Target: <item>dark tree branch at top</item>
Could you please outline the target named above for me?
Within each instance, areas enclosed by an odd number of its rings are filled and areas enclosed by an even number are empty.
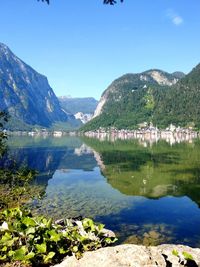
[[[41,0],[43,2],[47,2],[48,5],[50,2],[50,0]],[[41,1],[39,0],[37,0],[39,1]]]
[[[108,4],[113,5],[117,3],[117,0],[104,0],[103,2],[104,4]],[[123,2],[123,0],[120,0],[120,2]]]
[[[117,3],[117,0],[103,0],[104,5],[105,4],[108,4],[113,5]],[[41,0],[43,2],[47,2],[48,5],[50,2],[50,0]],[[121,2],[123,2],[123,0],[118,0]],[[41,1],[39,0],[37,0],[39,1]]]

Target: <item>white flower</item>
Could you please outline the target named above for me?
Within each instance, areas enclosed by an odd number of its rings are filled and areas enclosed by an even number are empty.
[[[2,231],[10,229],[8,227],[7,221],[6,223],[5,220],[1,226],[0,227],[1,232]]]

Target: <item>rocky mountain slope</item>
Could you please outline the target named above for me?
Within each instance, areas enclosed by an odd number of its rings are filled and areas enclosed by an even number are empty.
[[[13,54],[9,48],[0,42],[0,110],[6,110],[11,116],[12,125],[14,128],[23,127],[29,125],[37,125],[46,127],[50,127],[54,122],[66,122],[70,123],[76,120],[74,116],[63,111],[58,100],[48,82],[47,78],[37,72]]]

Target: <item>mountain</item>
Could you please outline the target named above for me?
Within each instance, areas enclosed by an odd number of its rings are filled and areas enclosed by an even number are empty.
[[[172,75],[176,78],[180,79],[184,77],[186,75],[182,72],[178,71],[177,72],[173,72]]]
[[[200,63],[188,74],[179,81],[176,85],[169,88],[164,92],[162,96],[159,100],[156,109],[154,113],[156,121],[159,121],[161,125],[166,125],[170,123],[177,125],[189,127],[190,126],[200,128]]]
[[[74,114],[81,112],[84,114],[93,114],[95,110],[98,103],[99,102],[95,99],[91,97],[83,98],[74,98],[67,96],[60,96],[62,97],[58,97],[61,107],[66,111],[71,113]]]
[[[125,94],[129,91],[134,92],[141,88],[145,89],[149,86],[170,86],[176,83],[179,79],[175,73],[175,75],[159,70],[154,69],[154,70],[145,71],[145,72],[137,74],[126,74],[112,82],[110,86],[105,90],[101,98],[96,110],[95,109],[94,117],[99,116],[105,107],[105,103],[108,104],[107,101],[112,97],[114,101],[118,102],[122,102],[119,100],[123,97],[122,96],[121,94],[125,93]]]
[[[138,128],[138,123],[154,121],[154,114],[161,98],[163,99],[164,93],[170,88],[176,85],[180,78],[185,76],[180,72],[176,72],[171,74],[157,69],[152,69],[141,73],[133,74],[126,74],[112,82],[110,86],[104,91],[96,109],[92,120],[84,126],[83,130],[92,130],[101,127],[131,128]]]
[[[0,43],[0,110],[6,110],[11,116],[12,127],[17,128],[21,128],[32,125],[38,125],[44,127],[50,127],[52,124],[57,122],[70,123],[75,121],[74,116],[63,111],[58,100],[48,82],[47,78],[37,72],[12,53],[10,49],[4,44]]]

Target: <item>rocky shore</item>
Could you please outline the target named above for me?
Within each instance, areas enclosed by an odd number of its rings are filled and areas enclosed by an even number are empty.
[[[68,257],[60,264],[53,266],[56,267],[120,267],[178,267],[185,266],[196,267],[200,266],[200,249],[181,245],[161,245],[156,247],[152,246],[150,247],[128,244],[123,245],[119,245],[114,247],[110,247],[102,248],[96,251],[86,252],[80,260],[76,260],[75,256]]]

